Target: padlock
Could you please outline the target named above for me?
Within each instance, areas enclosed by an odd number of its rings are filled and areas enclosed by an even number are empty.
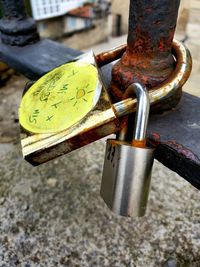
[[[104,82],[101,77],[101,72],[99,68],[120,57],[126,49],[126,46],[119,47],[94,56],[93,52],[89,52],[69,62],[58,67],[47,73],[30,86],[27,86],[20,105],[19,114],[19,120],[21,128],[21,140],[23,156],[30,163],[35,166],[39,165],[60,156],[71,152],[108,135],[115,133],[119,131],[119,119],[135,111],[136,101],[132,97],[116,103],[111,103]],[[173,41],[174,54],[177,62],[176,67],[170,78],[158,87],[149,90],[150,103],[154,104],[167,98],[179,88],[182,87],[187,80],[191,71],[191,56],[188,50],[179,41]],[[107,72],[106,77],[110,78]],[[109,85],[109,78],[106,84]]]
[[[154,149],[146,146],[146,134],[149,112],[149,97],[146,88],[138,83],[134,83],[128,87],[128,91],[134,91],[137,97],[137,106],[135,124],[134,137],[131,144],[125,141],[113,139],[108,139],[107,142],[101,188],[100,194],[107,205],[110,209],[119,215],[133,217],[140,217],[145,215],[150,185],[154,154]]]

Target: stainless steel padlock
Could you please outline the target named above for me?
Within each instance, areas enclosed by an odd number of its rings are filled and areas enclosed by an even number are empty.
[[[112,139],[108,139],[107,142],[102,180],[100,193],[105,202],[110,209],[119,215],[125,216],[136,217],[144,216],[145,214],[151,178],[151,173],[153,164],[154,150],[153,148],[146,147],[146,134],[149,112],[149,97],[146,88],[138,83],[134,83],[128,87],[128,91],[134,91],[137,97],[137,108],[136,113],[134,137],[131,144],[125,141]]]

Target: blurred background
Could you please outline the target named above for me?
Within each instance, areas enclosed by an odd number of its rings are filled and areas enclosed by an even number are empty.
[[[0,61],[0,212],[0,267],[22,266],[26,267],[47,266],[52,267],[59,266],[82,267],[86,266],[133,267],[153,267],[157,266],[174,267],[200,267],[200,209],[199,192],[184,180],[157,162],[154,167],[148,212],[144,218],[138,219],[120,218],[111,213],[100,198],[99,193],[105,145],[105,140],[101,140],[82,149],[35,168],[23,160],[21,152],[18,117],[18,110],[24,86],[28,80],[5,64]],[[128,27],[129,1],[112,0],[114,1],[98,0],[85,1],[81,0],[26,0],[27,11],[35,19],[41,37],[53,39],[72,48],[85,51],[91,49],[98,53],[126,42]],[[182,0],[180,8],[175,38],[184,42],[191,52],[193,57],[193,70],[190,78],[183,90],[200,98],[200,0]]]

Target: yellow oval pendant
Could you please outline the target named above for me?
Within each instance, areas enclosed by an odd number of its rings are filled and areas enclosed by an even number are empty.
[[[99,90],[102,90],[99,86],[98,71],[96,67],[87,63],[76,61],[61,66],[51,71],[42,77],[30,87],[23,97],[21,103],[19,110],[19,121],[23,128],[32,133],[50,133],[64,130],[70,127],[85,117],[88,112],[96,105],[97,99],[100,94]]]

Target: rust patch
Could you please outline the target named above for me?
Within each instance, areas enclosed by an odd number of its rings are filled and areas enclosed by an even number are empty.
[[[100,67],[101,67],[112,62],[113,61],[118,59],[121,58],[121,57],[126,50],[127,46],[128,45],[122,45],[120,46],[115,48],[108,51],[103,52],[95,56],[97,65]]]
[[[172,41],[174,36],[179,4],[180,0],[175,0],[172,6],[171,0],[151,1],[144,0],[140,1],[134,0],[130,2],[129,28],[128,39],[128,46],[120,61],[113,67],[112,74],[112,81],[110,87],[109,92],[113,101],[118,101],[123,98],[123,93],[129,85],[135,82],[139,82],[145,85],[149,90],[159,85],[169,77],[175,68],[175,61],[172,52]],[[175,102],[178,102],[180,98],[175,97]]]
[[[132,140],[132,141],[131,145],[135,147],[141,148],[145,148],[146,146],[146,140]]]
[[[185,147],[181,144],[178,143],[174,140],[170,140],[166,142],[161,141],[160,135],[157,133],[152,133],[148,138],[148,144],[154,147],[158,147],[159,145],[166,146],[175,151],[181,156],[182,156],[198,164],[200,164],[200,159],[190,150]]]

